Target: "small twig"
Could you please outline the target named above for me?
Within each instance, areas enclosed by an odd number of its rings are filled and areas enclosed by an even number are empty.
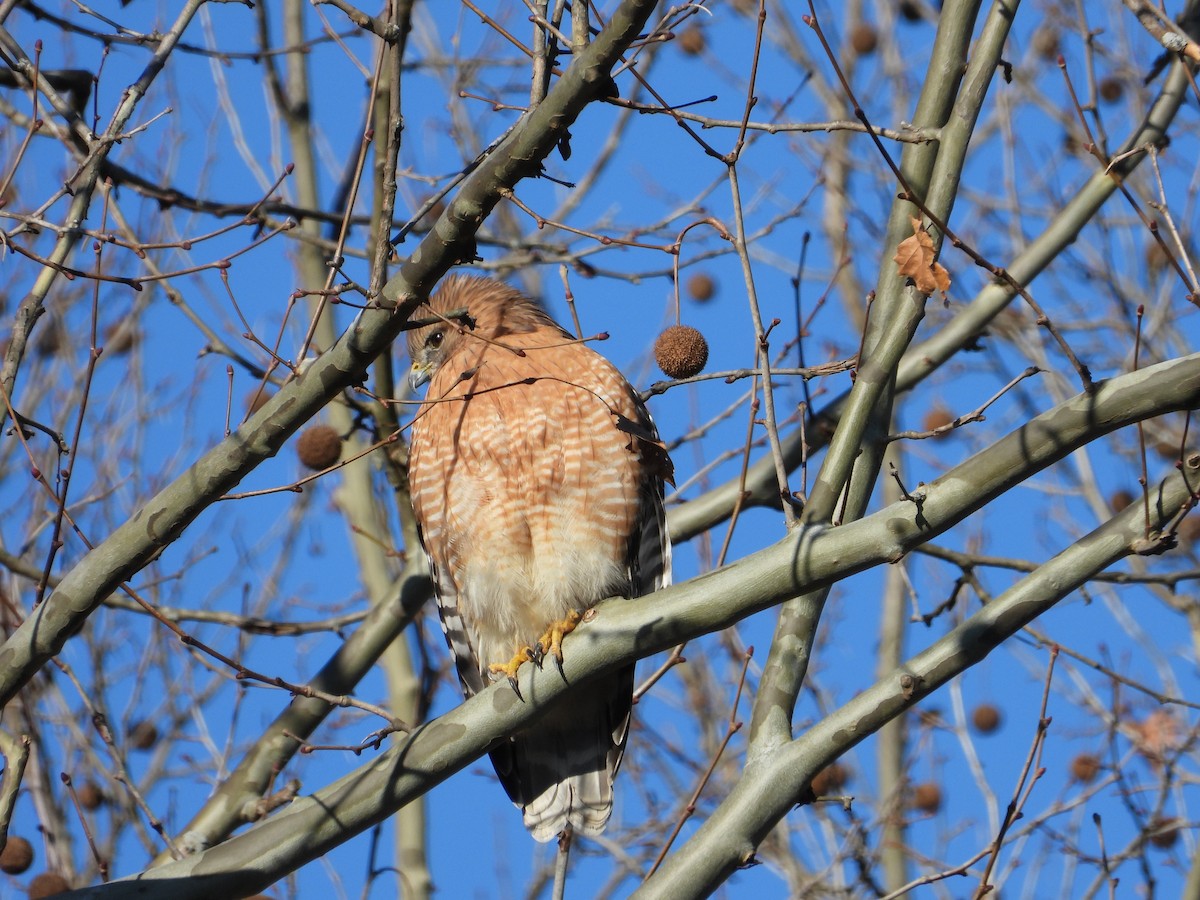
[[[711,761],[688,801],[672,832],[645,876],[644,881],[653,876],[686,823],[695,812],[698,801],[730,741],[741,728],[743,723],[737,720],[738,707],[745,683],[748,669],[754,649],[751,645],[745,651],[742,669],[728,720],[726,732]]]
[[[62,772],[59,777],[66,787],[69,794],[85,838],[88,844],[102,881],[107,882],[109,873],[108,861],[102,856],[95,842],[91,827],[83,813],[83,809],[74,786],[73,779],[67,773]]]
[[[919,490],[916,494],[910,493],[904,485],[897,467],[894,462],[889,461],[888,464],[889,473],[897,485],[901,493],[901,498],[917,505],[918,509],[925,499],[925,494]]]
[[[1040,767],[1035,771],[1027,787],[1022,790],[1035,762],[1040,760],[1045,744],[1046,734],[1051,721],[1047,714],[1048,702],[1054,669],[1059,649],[1056,644],[1050,646],[1050,656],[1035,735],[997,835],[991,846],[991,851],[975,894],[976,900],[983,897],[993,889],[988,880],[998,859],[999,853],[1009,828],[1022,816],[1022,809],[1045,770]]]
[[[1011,380],[980,406],[971,412],[956,418],[947,424],[923,431],[908,431],[891,434],[886,438],[889,442],[904,439],[924,439],[936,437],[943,435],[954,429],[972,422],[981,422],[985,420],[984,412],[993,404],[1021,381],[1040,373],[1041,369],[1036,366],[1030,366]]]

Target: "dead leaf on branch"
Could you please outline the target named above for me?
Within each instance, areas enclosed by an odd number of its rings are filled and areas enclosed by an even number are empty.
[[[933,240],[922,227],[920,218],[910,217],[914,234],[899,244],[894,259],[898,267],[898,273],[903,277],[913,279],[917,289],[929,295],[938,290],[944,294],[950,289],[951,281],[948,272],[941,264],[935,261]]]

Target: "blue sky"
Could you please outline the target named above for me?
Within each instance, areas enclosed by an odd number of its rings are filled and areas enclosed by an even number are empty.
[[[72,496],[111,498],[82,505],[77,517],[88,534],[99,538],[224,435],[229,363],[161,290],[105,286],[97,297],[101,329],[136,310],[146,339],[129,356],[100,357]],[[364,607],[332,475],[300,495],[285,492],[216,505],[135,582],[160,604],[308,620]],[[1062,54],[1077,90],[1087,83],[1089,58],[1067,12],[1024,9],[1010,44],[1017,80],[992,86],[951,225],[987,257],[1003,264],[1037,233],[1097,166],[1063,143],[1072,114],[1058,67],[1029,50],[1035,32],[1060,22]],[[91,645],[106,648],[102,667],[83,640],[69,644],[65,658],[87,684],[104,670],[110,716],[122,723],[173,715],[180,736],[168,752],[131,755],[134,777],[164,767],[148,798],[169,829],[182,827],[221,770],[287,700],[282,692],[236,686],[224,671],[202,666],[167,633],[128,613],[96,616]],[[928,702],[951,727],[913,727],[913,778],[945,784],[943,809],[912,825],[917,848],[956,863],[990,840],[989,802],[1004,808],[1035,733],[1048,653],[1022,637]],[[119,148],[115,161],[190,191],[229,201],[260,195],[290,160],[255,63],[180,53],[139,109],[137,125],[165,114]],[[1155,706],[1060,657],[1048,712],[1054,719],[1030,810],[1063,807],[1001,858],[1007,894],[1080,893],[1096,870],[1064,861],[1063,845],[1099,852],[1090,812],[1103,809],[1106,847],[1122,846],[1135,831],[1129,809],[1151,801],[1110,783],[1085,802],[1064,773],[1078,752],[1107,753],[1107,730],[1094,705],[1123,704],[1140,720]],[[501,39],[462,6],[424,5],[410,43],[414,59],[505,57],[462,84],[442,65],[406,74],[400,218],[461,167],[466,145],[494,140],[517,115],[456,94],[457,88],[518,102],[528,77]],[[792,283],[808,235],[800,299],[806,317],[826,289],[836,264],[821,222],[827,133],[752,136],[739,167],[757,291],[765,320],[778,317],[781,342],[797,335]],[[1104,329],[1073,334],[1101,377],[1128,369],[1119,345],[1135,299],[1165,313],[1148,353],[1196,346],[1196,310],[1181,301],[1179,282],[1144,271],[1145,235],[1118,197],[1033,291],[1055,318]],[[626,138],[568,223],[618,237],[654,222],[638,239],[664,247],[697,218],[734,216],[724,169],[667,116],[636,116]],[[1093,477],[1101,495],[1136,486],[1129,434],[1118,434],[1016,489],[942,539],[945,547],[1043,560],[1101,521],[1087,488]],[[431,867],[443,897],[520,895],[547,852],[530,841],[484,759],[429,795]],[[1145,591],[1099,589],[1067,600],[1036,627],[1158,691],[1195,697],[1195,653],[1179,616]],[[668,253],[573,238],[604,277],[569,276],[585,333],[609,332],[602,349],[642,388],[661,377],[647,354],[650,339],[674,314]],[[674,673],[641,704],[626,766],[645,765],[646,778],[620,780],[614,825],[636,825],[647,806],[674,805],[706,761],[688,705],[688,681]],[[831,596],[810,684],[797,711],[797,729],[872,682],[882,573],[873,571],[838,585]],[[708,49],[693,58],[669,44],[649,68],[651,84],[672,104],[717,97],[691,109],[720,120],[740,116],[754,33],[730,6],[699,13]],[[654,398],[650,407],[668,443],[729,408],[732,414],[674,453],[679,483],[704,470],[678,501],[734,476],[746,426],[745,383],[716,380]],[[709,336],[711,372],[753,365],[754,341],[738,261],[710,228],[690,230],[682,251],[683,277],[704,271],[719,285],[711,303],[684,300],[682,319]],[[1023,384],[949,439],[906,443],[905,479],[926,482],[1078,386],[1049,343],[1035,342],[1054,371]],[[336,45],[320,44],[309,56],[321,183],[326,203],[363,133],[364,76]],[[815,69],[787,56],[789,36],[772,18],[757,82],[756,120],[826,121],[821,95],[833,76],[810,31],[795,32]],[[879,20],[889,50],[860,60],[853,86],[872,121],[895,128],[910,112],[924,66],[890,67],[928,57],[933,26]],[[900,428],[918,428],[932,406],[968,413],[1031,362],[997,339],[955,360],[896,407]],[[1120,101],[1099,107],[1110,137],[1119,144],[1153,88],[1138,83],[1156,51],[1123,10],[1086,6],[1099,29],[1094,67],[1127,85]],[[229,289],[258,337],[272,342],[299,277],[289,239],[278,235],[228,268]],[[895,189],[870,141],[858,134],[848,144],[855,173],[847,222],[854,271],[870,289],[883,254],[882,231]],[[365,835],[294,875],[274,896],[391,897],[394,877],[383,873],[366,893],[369,867],[389,865],[387,824],[377,860]],[[194,625],[191,633],[256,668],[303,682],[342,639],[334,634],[248,639],[221,625]],[[764,659],[776,616],[770,611],[696,644],[687,655],[708,659],[716,704],[731,702],[739,667],[729,645],[757,647],[751,676]],[[77,404],[38,386],[77,384],[87,346],[75,341],[66,351],[30,362],[21,402],[61,429],[70,428]],[[211,269],[173,281],[198,318],[259,363],[217,272]],[[1194,229],[1196,114],[1186,108],[1163,166],[1172,213],[1185,231]],[[595,104],[572,129],[572,158],[551,155],[545,171],[556,180],[582,184],[621,111]],[[9,445],[2,489],[15,514],[0,531],[9,552],[46,550],[38,502],[16,474],[24,462]],[[52,27],[16,11],[8,25],[23,46],[44,39],[44,67],[98,67],[101,46],[83,37],[60,44]],[[851,356],[859,337],[838,297],[819,307],[804,348],[809,363]],[[817,872],[837,850],[832,807],[805,807],[787,818],[795,853]],[[232,51],[253,49],[253,12],[231,3],[204,9],[190,40]],[[210,232],[217,219],[162,209],[122,188],[118,201],[139,228],[174,238]],[[61,749],[52,767],[88,766],[77,696],[56,677],[62,698],[45,701]],[[964,255],[948,249],[942,258],[955,281],[947,305],[931,298],[920,339],[949,319],[986,281]],[[20,202],[46,195],[70,170],[64,150],[41,139],[21,171]],[[925,612],[949,595],[959,570],[917,555],[905,562],[916,607]],[[147,59],[144,49],[117,45],[106,58],[95,102],[103,118]],[[249,227],[152,258],[167,270],[219,260],[256,237]],[[289,769],[309,792],[364,762],[351,752],[325,751],[298,758]],[[780,514],[752,509],[739,522],[728,554],[735,559],[784,535]],[[510,279],[541,294],[560,321],[569,321],[557,265],[531,264]],[[768,865],[736,875],[726,896],[788,896],[787,883]],[[91,298],[82,285],[62,286],[50,297],[49,310],[77,331],[89,319]],[[1159,889],[1171,894],[1195,842],[1188,833],[1174,849],[1149,854]],[[105,3],[105,12],[142,31],[169,23],[174,5]],[[711,565],[723,527],[676,549],[677,581]],[[304,474],[287,448],[245,480],[243,491],[285,485]],[[544,178],[519,185],[519,200],[548,217],[573,190]],[[849,754],[863,816],[873,823],[873,740]],[[572,873],[578,897],[605,889],[612,868],[583,849]],[[977,602],[968,591],[954,612],[905,635],[910,652],[938,637]],[[315,741],[351,744],[379,725],[347,712]],[[1004,724],[996,735],[975,735],[961,718],[985,701],[1000,708]],[[123,876],[145,864],[144,843],[127,831],[112,869]],[[34,276],[33,267],[9,255],[9,312]],[[1155,783],[1147,764],[1120,738],[1113,743],[1138,785]],[[650,736],[678,752],[677,784],[663,780]],[[843,373],[808,385],[817,406],[850,386]],[[502,204],[527,238],[565,241]],[[1188,820],[1193,788],[1177,784],[1166,808]],[[798,381],[777,389],[778,406],[790,413],[805,396]],[[109,248],[109,265],[126,274],[144,273],[135,257]],[[35,811],[27,797],[18,805],[13,833],[32,831]],[[364,700],[386,703],[384,681],[373,675],[359,689]],[[433,715],[460,702],[449,678],[435,696]],[[495,10],[518,36],[530,31],[522,10]],[[300,346],[299,315],[284,328],[283,356]],[[730,128],[701,132],[722,153],[735,139]],[[234,410],[255,382],[235,368]],[[1012,577],[990,569],[980,577],[995,595]],[[443,653],[435,621],[422,620],[427,646]],[[351,37],[349,51],[369,67],[370,44]],[[484,265],[502,259],[503,249],[483,240]],[[828,880],[853,879],[852,864],[839,861]],[[84,552],[73,538],[62,551],[64,567]],[[1191,554],[1177,553],[1155,565],[1189,567]],[[346,271],[365,284],[366,264],[351,258]],[[340,32],[346,23],[327,5],[320,8]],[[608,888],[619,897],[635,884],[627,879]],[[617,79],[623,97],[635,90],[626,74]],[[354,311],[335,311],[343,328]],[[44,215],[62,218],[62,201]]]

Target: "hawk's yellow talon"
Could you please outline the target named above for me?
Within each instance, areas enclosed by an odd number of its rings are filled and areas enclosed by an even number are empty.
[[[563,620],[550,624],[537,642],[534,659],[538,662],[539,666],[547,653],[553,656],[561,673],[563,658],[561,646],[563,638],[577,627],[582,617],[580,611],[572,610]]]
[[[489,665],[489,673],[506,676],[510,685],[519,698],[523,699],[518,686],[517,673],[522,664],[535,658],[534,650],[527,645],[518,649],[510,661],[504,664],[496,663]]]

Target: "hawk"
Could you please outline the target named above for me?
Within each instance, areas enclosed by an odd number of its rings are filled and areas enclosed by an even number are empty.
[[[557,325],[531,298],[495,279],[454,276],[418,311],[443,320],[408,332],[412,386],[430,385],[412,427],[409,480],[421,540],[429,558],[441,622],[467,697],[507,676],[515,689],[517,668],[527,659],[561,658],[560,642],[590,607],[608,596],[640,597],[670,582],[670,551],[663,506],[664,481],[671,481],[671,463],[639,396],[614,365]],[[582,686],[530,728],[505,740],[490,752],[496,772],[535,840],[547,842],[570,825],[577,834],[599,835],[611,815],[613,781],[626,744],[632,703],[633,666]],[[444,316],[466,307],[469,321]]]

